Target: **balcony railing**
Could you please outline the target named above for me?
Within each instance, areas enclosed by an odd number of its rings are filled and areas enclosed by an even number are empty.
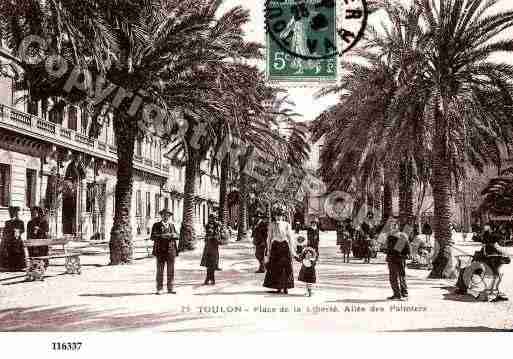
[[[72,133],[73,131],[69,129],[63,128],[61,126],[60,132],[61,136],[65,137],[66,138],[71,139],[72,137]]]
[[[39,119],[37,122],[37,127],[38,129],[53,135],[56,134],[56,124],[46,121]],[[13,116],[11,111],[11,120]]]
[[[85,152],[98,157],[115,162],[117,162],[117,146],[92,139],[85,135],[77,131],[63,127],[59,124],[48,121],[15,109],[8,106],[0,105],[0,128],[10,129],[11,131],[20,132],[26,135],[70,149]],[[169,173],[169,167],[165,168],[149,159],[138,158],[134,155],[134,163],[136,168],[140,170],[149,172],[163,177],[167,177]]]

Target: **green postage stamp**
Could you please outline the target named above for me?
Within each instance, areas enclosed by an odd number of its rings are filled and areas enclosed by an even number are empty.
[[[325,82],[336,81],[338,75],[337,60],[339,56],[353,46],[362,35],[366,20],[367,14],[365,2],[361,0],[267,0],[265,9],[266,29],[266,50],[267,79],[272,82]]]

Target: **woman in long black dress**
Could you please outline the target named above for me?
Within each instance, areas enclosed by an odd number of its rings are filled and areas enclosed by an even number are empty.
[[[276,209],[274,215],[274,219],[271,223],[268,232],[268,251],[266,256],[267,270],[263,286],[269,288],[276,289],[276,293],[288,293],[288,289],[294,288],[294,281],[293,274],[292,259],[295,254],[291,225],[284,220],[285,212],[280,209]]]
[[[209,283],[213,285],[215,284],[215,272],[219,267],[219,245],[221,241],[221,227],[214,214],[210,214],[206,227],[205,244],[200,265],[207,268],[207,272],[205,281],[203,285],[208,285]]]
[[[19,207],[9,207],[9,214],[11,219],[5,222],[3,237],[0,253],[0,267],[7,271],[23,271],[26,267],[26,259],[23,242],[21,237],[25,230],[24,222],[19,219]]]
[[[49,230],[49,226],[48,223],[44,217],[44,213],[41,207],[33,207],[31,210],[32,218],[27,224],[27,240],[38,239],[47,239]],[[49,252],[49,246],[37,246],[28,248],[28,252],[30,257],[48,256]],[[45,259],[45,266],[48,267],[49,262]]]

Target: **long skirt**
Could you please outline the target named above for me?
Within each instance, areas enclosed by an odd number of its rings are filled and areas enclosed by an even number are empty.
[[[274,241],[271,246],[270,257],[263,285],[264,287],[276,289],[285,289],[294,288],[294,283],[292,261],[290,250],[287,242],[280,242]]]
[[[208,240],[205,244],[200,264],[200,266],[216,269],[219,267],[219,248],[217,242],[213,242],[217,240]]]
[[[352,249],[352,245],[351,241],[347,240],[345,240],[341,242],[341,252],[344,254],[350,254]]]
[[[303,265],[302,266],[300,270],[298,280],[302,282],[311,283],[316,283],[316,273],[315,266],[307,267]]]
[[[26,267],[26,258],[23,243],[21,239],[13,238],[4,238],[1,243],[0,248],[0,265],[4,270],[11,271],[23,271]]]

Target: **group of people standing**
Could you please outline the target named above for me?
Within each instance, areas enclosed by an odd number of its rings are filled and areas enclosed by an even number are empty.
[[[300,236],[294,237],[291,226],[285,219],[285,213],[281,208],[272,211],[271,222],[267,221],[263,213],[259,211],[256,214],[257,219],[252,232],[253,242],[255,246],[255,255],[259,264],[256,273],[265,273],[263,287],[274,289],[276,293],[287,294],[289,289],[294,288],[293,260],[301,263],[298,280],[306,283],[306,296],[312,296],[312,286],[316,281],[316,272],[315,268],[319,254],[319,230],[317,221],[313,221],[307,229],[307,240]],[[167,287],[168,293],[175,294],[174,285],[174,265],[178,250],[177,241],[179,236],[174,225],[170,220],[173,214],[167,210],[160,211],[161,220],[153,225],[150,239],[154,241],[153,250],[157,265],[156,278],[157,294],[163,294],[164,270],[167,265]],[[219,270],[219,247],[222,243],[222,226],[213,212],[209,217],[205,230],[205,244],[202,255],[200,265],[206,268],[206,277],[203,285],[215,285],[215,272]]]
[[[365,263],[370,263],[370,259],[376,256],[378,248],[378,243],[376,239],[377,232],[374,227],[364,221],[359,227],[354,227],[350,219],[346,219],[345,221],[338,221],[336,229],[337,239],[337,243],[343,256],[343,263],[350,263],[351,252],[356,258],[363,258]]]
[[[377,254],[379,244],[376,238],[379,232],[386,233],[386,239],[384,243],[383,250],[386,254],[386,258],[389,274],[389,280],[393,295],[386,299],[393,300],[403,300],[408,298],[408,288],[406,280],[406,259],[411,256],[411,251],[409,237],[406,233],[400,231],[399,226],[396,219],[389,219],[386,225],[388,228],[373,227],[365,221],[358,228],[354,228],[350,219],[344,221],[340,221],[337,226],[337,245],[339,245],[343,256],[344,263],[349,263],[351,254],[353,251],[354,257],[363,258],[365,263],[369,263],[371,258]]]
[[[294,237],[291,226],[286,220],[285,212],[279,208],[272,211],[270,224],[265,219],[263,212],[257,212],[257,221],[253,230],[253,243],[255,246],[255,256],[258,260],[259,266],[256,273],[265,273],[263,286],[267,288],[274,289],[276,293],[288,294],[288,289],[294,288],[293,259],[301,263],[301,268],[299,273],[298,280],[306,283],[306,296],[312,296],[312,284],[316,282],[316,272],[315,268],[319,254],[319,231],[317,222],[313,221],[311,225],[307,229],[307,242],[305,246],[304,242],[304,238],[300,236]]]
[[[24,242],[22,237],[25,232],[25,224],[19,217],[20,207],[12,206],[8,209],[10,219],[5,222],[2,236],[2,240],[0,244],[0,267],[5,271],[11,272],[22,271],[26,268],[27,261]],[[49,234],[49,225],[43,209],[39,207],[33,207],[31,210],[31,220],[27,223],[26,232],[26,236],[27,240],[43,239],[47,239]],[[32,246],[28,248],[28,255],[31,257],[42,257],[49,255],[49,246]],[[45,265],[48,266],[48,261],[46,258]]]
[[[153,225],[150,238],[153,242],[153,254],[156,258],[156,294],[159,295],[163,293],[164,283],[164,271],[167,266],[167,290],[169,294],[176,294],[174,287],[174,272],[175,260],[179,253],[179,249],[177,242],[180,236],[172,220],[173,213],[166,209],[160,211],[161,221],[157,222]],[[205,244],[201,259],[200,266],[205,267],[207,271],[204,285],[215,285],[215,271],[220,270],[219,265],[219,246],[223,243],[222,232],[222,225],[217,219],[214,213],[211,213],[205,228]]]

